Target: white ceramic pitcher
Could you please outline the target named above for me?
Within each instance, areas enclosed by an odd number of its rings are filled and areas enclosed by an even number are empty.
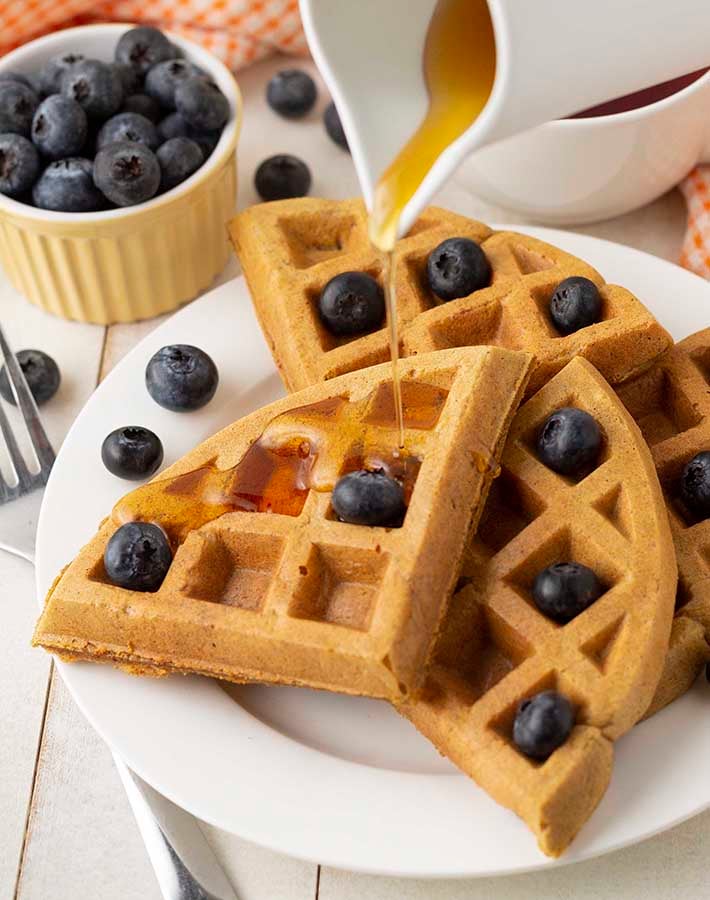
[[[488,0],[496,41],[497,61],[495,83],[489,100],[477,122],[443,152],[405,210],[400,221],[400,234],[406,232],[428,201],[464,158],[475,150],[532,127],[710,65],[710,1],[701,0]],[[425,38],[436,0],[301,0],[301,12],[309,46],[340,112],[366,203],[370,206],[378,178],[420,124],[429,106],[422,65]]]

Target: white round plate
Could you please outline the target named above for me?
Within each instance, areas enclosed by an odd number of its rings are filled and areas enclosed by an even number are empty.
[[[81,709],[106,741],[143,778],[176,803],[214,825],[281,852],[341,868],[402,876],[441,877],[507,874],[556,864],[542,856],[524,825],[438,756],[429,743],[384,703],[288,688],[239,687],[229,694],[215,682],[201,678],[139,679],[105,666],[78,664],[58,666]],[[98,452],[104,435],[119,425],[142,424],[156,430],[165,444],[167,465],[222,426],[281,395],[283,390],[253,313],[245,282],[240,278],[223,285],[181,311],[148,336],[106,379],[85,407],[65,441],[47,489],[38,535],[37,578],[39,597],[44,597],[55,575],[85,543],[128,485],[108,475]],[[686,696],[618,742],[613,781],[600,807],[563,861],[570,862],[601,854],[655,834],[710,806],[710,780],[703,776],[710,756],[710,722],[707,685],[700,684]],[[522,228],[587,260],[613,282],[622,283],[642,298],[677,340],[710,323],[710,285],[674,265],[624,247],[573,233]],[[215,400],[197,414],[173,414],[154,405],[142,384],[146,362],[157,348],[173,342],[191,342],[210,352],[220,369],[221,381]]]

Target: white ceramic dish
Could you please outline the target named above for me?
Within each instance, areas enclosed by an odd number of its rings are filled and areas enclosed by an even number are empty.
[[[137,679],[100,665],[58,666],[78,704],[109,744],[148,782],[199,817],[239,835],[282,852],[342,868],[405,876],[440,877],[508,874],[557,864],[541,855],[526,828],[436,754],[430,745],[383,703],[301,690],[251,687],[234,689],[238,703],[216,684],[201,678]],[[102,439],[115,426],[138,423],[154,428],[166,445],[166,465],[221,426],[283,393],[252,311],[243,279],[225,284],[171,318],[147,338],[113,371],[88,403],[66,439],[48,487],[38,534],[37,589],[42,598],[59,568],[69,560],[128,486],[105,472],[98,453]],[[710,806],[708,686],[700,683],[688,695],[620,741],[612,784],[598,811],[562,862],[571,862],[607,852],[655,834]],[[696,277],[654,257],[585,236],[524,228],[592,262],[609,280],[623,283],[643,298],[677,339],[707,325],[710,318],[710,286]],[[209,407],[189,416],[172,414],[154,405],[143,387],[143,371],[148,358],[160,345],[181,341],[196,343],[213,355],[222,373],[219,391]]]

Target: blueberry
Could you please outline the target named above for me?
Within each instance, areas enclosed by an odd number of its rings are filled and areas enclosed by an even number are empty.
[[[602,595],[603,588],[594,571],[584,565],[574,562],[560,562],[552,565],[543,570],[536,576],[532,589],[533,598],[538,608],[546,615],[556,621],[563,623],[569,622],[593,603]]]
[[[141,143],[155,151],[161,143],[156,126],[144,116],[134,112],[121,112],[108,119],[99,130],[96,141],[97,152],[110,144],[114,144],[118,142],[128,142]]]
[[[332,506],[341,521],[353,524],[373,526],[394,527],[400,526],[406,511],[403,488],[399,483],[381,471],[358,470],[341,477],[333,489],[332,498]]]
[[[313,108],[317,97],[317,89],[313,78],[305,71],[294,69],[280,71],[272,77],[267,86],[266,94],[268,103],[274,111],[287,118],[299,118],[304,116]]]
[[[0,83],[7,81],[22,84],[28,87],[36,92],[35,87],[29,77],[23,74],[11,71],[8,71],[0,73]]]
[[[145,376],[146,386],[151,396],[160,406],[176,412],[197,410],[207,404],[215,394],[219,381],[217,368],[209,355],[198,348],[190,345],[178,344],[163,347],[153,355],[147,366]]]
[[[201,132],[193,128],[189,128],[187,137],[194,141],[200,148],[203,154],[205,161],[211,154],[217,145],[222,131],[205,132]]]
[[[81,54],[73,53],[66,53],[54,56],[47,61],[40,71],[39,78],[43,93],[48,96],[57,93],[61,92],[61,81],[64,74],[71,69],[78,63],[84,61],[85,57]]]
[[[229,103],[217,85],[200,75],[194,75],[178,83],[175,90],[175,107],[188,124],[199,131],[213,131],[221,128],[226,122],[229,116]]]
[[[366,273],[354,271],[339,274],[327,282],[320,295],[318,302],[319,315],[326,328],[332,333],[338,335],[362,334],[380,327],[385,316],[385,303],[382,289],[374,278]]]
[[[31,133],[34,144],[45,157],[53,160],[75,156],[82,150],[86,141],[88,130],[87,117],[82,107],[74,100],[55,94],[42,101],[38,107],[33,119]]]
[[[323,119],[326,131],[331,140],[343,149],[349,151],[349,145],[335,104],[332,102],[325,108]]]
[[[173,112],[161,120],[158,124],[158,134],[164,142],[175,137],[189,137],[190,128],[187,123],[179,113]]]
[[[184,59],[175,59],[159,63],[148,71],[145,82],[145,92],[156,100],[166,109],[175,109],[175,95],[178,85],[189,78],[201,76],[200,69]]]
[[[161,191],[167,191],[179,184],[199,169],[204,161],[204,155],[198,144],[186,137],[177,137],[169,140],[160,146],[156,155],[161,168]]]
[[[454,237],[446,240],[439,244],[429,255],[427,263],[427,272],[429,284],[434,294],[442,300],[447,301],[466,296],[489,285],[491,280],[491,267],[485,254],[478,244],[467,238]]]
[[[96,185],[108,199],[122,207],[129,206],[143,202],[155,196],[159,188],[161,175],[160,166],[154,153],[142,143],[124,141],[107,145],[98,152],[94,161],[94,180]]]
[[[154,98],[142,93],[137,93],[126,96],[122,108],[123,112],[137,113],[150,120],[153,124],[157,126],[162,116],[162,111],[160,105]]]
[[[20,135],[12,133],[0,134],[0,193],[10,197],[16,198],[21,196],[31,189],[39,174],[40,168],[40,159],[37,151],[33,144],[26,138]]]
[[[163,448],[160,440],[155,433],[146,428],[138,426],[120,427],[112,432],[103,441],[101,452],[102,462],[114,476],[128,480],[141,480],[155,473],[163,461]]]
[[[42,405],[51,399],[56,393],[60,385],[61,377],[59,369],[54,359],[42,351],[34,349],[26,349],[19,352],[15,355],[37,405]],[[0,370],[0,395],[8,403],[16,405],[5,365]]]
[[[84,60],[75,64],[61,77],[61,92],[63,96],[76,100],[90,118],[106,119],[118,111],[123,101],[123,86],[119,74],[111,65],[95,60]]]
[[[14,81],[2,81],[0,85],[0,117],[4,133],[11,132],[29,138],[33,116],[39,104],[39,98],[33,90],[25,85]]]
[[[541,461],[555,472],[565,475],[580,474],[592,466],[599,456],[602,440],[601,431],[596,421],[589,413],[575,407],[563,407],[551,414],[540,429],[537,440],[537,452]]]
[[[538,693],[520,703],[513,725],[513,740],[518,749],[526,755],[538,760],[545,760],[567,740],[573,727],[575,717],[573,708],[567,697],[555,691],[549,690]]]
[[[600,318],[602,307],[601,298],[597,286],[589,279],[579,276],[573,276],[562,281],[555,289],[550,300],[550,316],[557,330],[564,335],[568,335],[597,322]]]
[[[278,154],[264,160],[256,170],[254,181],[257,192],[263,200],[268,201],[300,197],[307,195],[311,185],[311,174],[306,164],[296,157],[288,154]]]
[[[52,162],[46,168],[33,188],[33,201],[37,207],[53,211],[78,213],[98,211],[105,207],[105,199],[94,183],[93,174],[93,165],[89,159],[78,157],[71,157]]]
[[[700,518],[704,519],[710,517],[710,451],[702,451],[696,455],[687,463],[682,472],[680,480],[680,491],[683,502],[690,511]]]
[[[157,591],[163,582],[172,562],[172,552],[165,532],[158,525],[142,522],[133,522],[120,526],[109,540],[104,553],[104,567],[108,578],[116,586],[135,591],[150,592]]]
[[[122,35],[117,44],[114,57],[116,62],[132,66],[141,74],[145,74],[150,69],[160,62],[174,58],[177,54],[177,50],[163,33],[157,29],[149,26],[140,26],[129,30]]]
[[[123,88],[123,92],[125,97],[135,94],[141,91],[144,81],[142,74],[135,68],[131,65],[123,63],[113,63],[112,66],[119,76]]]

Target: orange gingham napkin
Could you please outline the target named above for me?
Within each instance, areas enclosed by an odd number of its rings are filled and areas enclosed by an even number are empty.
[[[277,50],[297,54],[307,54],[307,49],[300,22],[297,0],[0,0],[0,55],[27,41],[48,32],[75,25],[96,22],[133,22],[152,25],[172,31],[202,45],[235,70],[264,57]]]
[[[680,259],[681,265],[710,281],[710,165],[701,165],[694,169],[679,187],[686,200],[688,211],[688,224]]]

